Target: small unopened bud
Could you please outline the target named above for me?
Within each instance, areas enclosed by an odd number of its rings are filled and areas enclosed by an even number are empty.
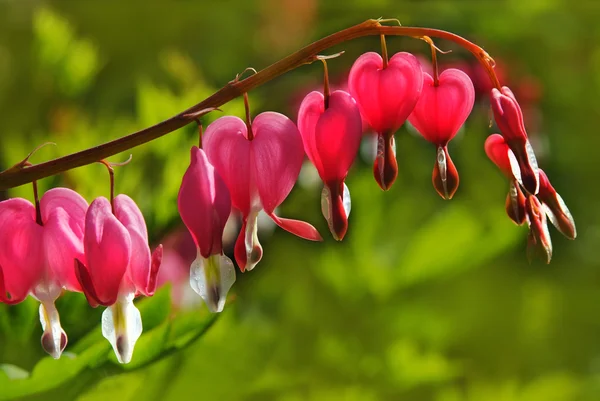
[[[556,191],[553,187],[544,171],[540,169],[539,171],[540,177],[540,187],[538,195],[539,200],[545,205],[548,217],[553,225],[565,236],[570,239],[576,239],[577,233],[575,223],[571,213],[560,195]]]
[[[528,243],[527,252],[528,258],[531,262],[535,254],[539,254],[546,263],[550,263],[552,255],[552,245],[550,235],[548,229],[546,217],[545,208],[534,195],[529,195],[526,200],[526,208],[527,218],[529,225]]]
[[[526,220],[526,199],[518,183],[514,180],[510,182],[509,192],[507,196],[505,205],[507,214],[509,217],[515,224],[520,225],[524,224]]]

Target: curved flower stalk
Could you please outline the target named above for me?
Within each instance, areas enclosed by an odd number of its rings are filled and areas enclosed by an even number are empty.
[[[402,126],[416,105],[423,87],[423,75],[419,61],[414,55],[405,52],[397,53],[388,60],[385,53],[383,58],[376,52],[368,52],[359,57],[351,68],[348,82],[349,92],[356,101],[362,115],[378,136],[377,154],[374,165],[374,175],[377,182],[383,190],[389,189],[397,177],[398,171],[396,156],[394,133]]]
[[[222,178],[229,190],[232,205],[242,213],[242,228],[235,245],[234,255],[241,271],[252,270],[262,258],[262,249],[257,236],[257,215],[262,209],[281,228],[299,237],[314,241],[322,240],[317,230],[311,225],[302,221],[282,218],[275,215],[274,211],[287,197],[298,177],[304,156],[300,135],[294,123],[284,115],[274,112],[265,112],[260,114],[250,123],[233,116],[221,117],[208,126],[203,137],[203,147],[210,162]]]
[[[29,293],[41,303],[39,310],[41,324],[44,332],[41,339],[42,347],[54,358],[58,360],[67,343],[67,336],[61,326],[58,312],[55,306],[55,302],[65,288],[70,291],[81,291],[73,266],[76,257],[84,261],[83,248],[84,220],[88,204],[78,193],[66,188],[55,188],[46,192],[40,200],[38,209],[30,202],[19,197],[0,202],[0,251],[0,302],[14,304],[23,301]]]
[[[437,155],[432,176],[432,180],[434,187],[440,196],[445,199],[452,199],[459,185],[459,176],[457,170],[448,153],[447,144],[456,134],[460,128],[465,122],[472,110],[475,99],[475,92],[472,82],[466,73],[457,69],[446,69],[439,77],[424,73],[423,91],[412,113],[408,118],[410,122],[425,139],[435,145],[437,150]]]
[[[298,124],[302,137],[305,152],[316,168],[324,184],[322,196],[322,210],[332,234],[337,241],[342,240],[348,230],[348,219],[351,204],[349,191],[344,181],[359,149],[362,135],[362,122],[360,112],[356,103],[349,93],[337,90],[328,95],[327,106],[325,97],[322,93],[315,91],[308,94],[304,99],[300,107],[298,118]]]
[[[107,307],[102,316],[102,334],[112,345],[119,362],[128,363],[131,359],[134,346],[142,331],[142,324],[140,312],[133,304],[134,298],[139,295],[152,296],[156,287],[156,278],[162,257],[162,246],[158,246],[152,254],[149,249],[147,230],[144,218],[135,202],[129,196],[121,194],[114,198],[112,204],[104,197],[95,198],[86,213],[84,238],[85,264],[81,259],[76,259],[76,273],[82,289],[92,307],[102,305]]]
[[[194,146],[191,150],[191,162],[183,177],[178,197],[178,207],[181,218],[191,234],[197,249],[197,256],[190,268],[190,284],[193,289],[203,300],[211,312],[221,312],[225,304],[227,293],[235,281],[235,270],[232,262],[227,256],[223,255],[223,232],[231,211],[231,199],[226,185],[215,169],[209,162],[205,152]]]

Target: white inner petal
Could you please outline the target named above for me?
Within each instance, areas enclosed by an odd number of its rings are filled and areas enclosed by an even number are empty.
[[[343,185],[344,188],[342,197],[343,205],[344,210],[347,218],[349,217],[351,209],[351,199],[349,189],[345,183]]]
[[[210,311],[214,313],[222,311],[225,305],[227,294],[236,279],[234,264],[226,255],[212,255],[206,260],[199,254],[192,264],[190,270],[190,284],[192,288],[203,300]]]
[[[508,156],[512,173],[514,177],[520,185],[523,185],[519,164],[513,152],[509,148],[508,152]]]
[[[63,336],[66,343],[66,334],[61,326],[59,314],[55,306],[54,301],[50,301],[48,302],[43,302],[39,308],[39,315],[42,328],[44,332],[41,340],[43,348],[55,359],[59,359],[63,349]]]
[[[441,179],[443,183],[446,183],[447,179],[447,162],[445,153],[443,148],[438,146],[437,151],[437,163],[439,168],[440,176]],[[444,187],[445,189],[445,184]]]
[[[139,311],[133,303],[134,294],[130,294],[124,297],[120,297],[116,304],[104,310],[102,317],[102,334],[111,344],[119,362],[128,364],[131,360],[135,344],[141,335],[143,329],[142,324],[141,315]]]

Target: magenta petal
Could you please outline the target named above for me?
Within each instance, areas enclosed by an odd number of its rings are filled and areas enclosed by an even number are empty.
[[[150,271],[149,276],[148,283],[146,289],[142,293],[147,296],[152,296],[156,290],[157,284],[158,275],[162,260],[163,256],[163,248],[162,244],[156,248],[152,254]]]
[[[35,222],[35,207],[28,201],[21,198],[15,198],[0,202],[0,260],[3,271],[5,289],[10,295],[12,301],[21,300],[25,298],[30,290],[40,278],[43,272],[44,264],[43,239],[43,228]]]
[[[510,150],[504,138],[499,134],[492,134],[486,139],[484,147],[485,147],[485,151],[488,157],[510,180],[514,179],[508,154]]]
[[[126,195],[120,194],[114,198],[114,215],[117,219],[130,232],[134,230],[138,232],[146,242],[146,246],[147,248],[148,236],[145,220],[141,211],[133,199]]]
[[[92,202],[86,215],[86,220],[84,244],[88,272],[98,298],[105,305],[112,305],[118,297],[120,284],[129,264],[132,247],[132,241],[127,230],[112,213],[109,201],[103,197],[99,197]]]
[[[138,231],[132,230],[129,231],[131,240],[131,255],[128,268],[128,276],[135,289],[133,292],[138,293],[145,293],[147,287],[150,279],[151,255],[149,247],[147,242]]]
[[[473,107],[475,99],[475,92],[472,82],[467,74],[457,69],[446,69],[439,77],[439,85],[434,87],[434,81],[431,75],[424,73],[423,91],[409,119],[411,123],[422,135],[425,139],[434,144],[443,147],[454,137],[469,115]]]
[[[69,217],[68,222],[71,231],[79,238],[83,238],[83,234],[85,223],[85,217],[88,207],[88,203],[83,197],[73,190],[66,188],[54,188],[47,191],[40,200],[40,209],[44,225],[54,210],[61,209],[66,211]]]
[[[76,259],[74,264],[75,272],[77,279],[88,302],[91,307],[95,308],[100,304],[108,306],[113,304],[115,300],[110,300],[106,303],[99,299],[95,289],[94,284],[91,277],[88,269],[80,260]]]
[[[131,198],[126,195],[120,194],[114,200],[114,215],[126,228],[131,239],[131,254],[128,269],[128,277],[133,285],[136,293],[143,292],[146,290],[149,280],[151,257],[145,220],[138,206]]]
[[[348,79],[349,91],[359,105],[361,113],[373,129],[378,133],[393,133],[405,122],[418,100],[423,86],[423,75],[420,64],[415,56],[407,52],[396,53],[389,61],[387,68],[383,69],[383,60],[379,54],[372,52],[368,52],[359,57],[353,65]]]
[[[203,147],[209,160],[228,187],[233,205],[245,215],[249,214],[253,195],[257,196],[259,194],[251,194],[251,153],[250,149],[252,141],[247,140],[247,129],[245,123],[237,117],[227,116],[218,119],[208,126],[203,136]]]
[[[16,298],[11,295],[7,290],[5,283],[3,271],[0,265],[0,302],[11,305],[16,304],[22,302],[26,298],[27,294],[20,298]]]
[[[362,122],[359,110],[354,99],[345,91],[335,91],[330,95],[329,106],[318,121],[315,130],[315,141],[316,149],[320,156],[322,164],[321,178],[325,182],[337,180],[344,180],[357,154],[362,136]]]
[[[254,172],[254,181],[260,197],[263,208],[268,214],[273,212],[276,207],[282,203],[293,187],[298,177],[304,157],[303,144],[300,134],[295,124],[287,117],[281,114],[273,112],[265,112],[258,115],[252,122],[254,137],[251,144]]]
[[[315,227],[306,222],[298,220],[282,218],[278,217],[273,213],[268,214],[276,224],[283,229],[301,238],[313,241],[323,241],[323,239]]]
[[[322,165],[320,157],[316,149],[315,136],[315,129],[318,121],[324,110],[324,97],[322,93],[315,91],[308,94],[303,100],[300,107],[298,115],[298,128],[301,134],[305,152],[310,160],[319,172],[322,171]]]
[[[74,270],[74,261],[76,258],[84,262],[85,260],[83,245],[83,231],[75,233],[71,228],[79,224],[71,222],[71,217],[64,208],[57,208],[47,215],[47,219],[44,226],[43,233],[44,250],[46,261],[48,279],[52,280],[60,286],[64,287],[70,291],[82,291]]]
[[[215,169],[209,162],[204,150],[193,147],[191,151],[191,162],[183,177],[178,196],[178,208],[181,218],[191,234],[202,256],[206,258],[213,254],[222,253],[222,239],[223,231],[231,210],[231,200],[227,186]]]

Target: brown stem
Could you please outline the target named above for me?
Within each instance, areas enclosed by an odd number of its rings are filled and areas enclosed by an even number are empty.
[[[238,81],[232,81],[209,97],[179,114],[148,128],[103,144],[78,152],[22,169],[10,169],[0,173],[0,190],[15,187],[71,169],[89,164],[146,143],[178,129],[194,121],[194,115],[203,109],[218,107],[247,92],[291,70],[312,62],[317,54],[331,47],[356,38],[374,35],[401,36],[410,36],[420,38],[424,36],[437,37],[454,42],[471,52],[483,66],[495,87],[501,88],[493,68],[493,60],[481,47],[455,34],[445,31],[430,28],[395,26],[383,26],[376,20],[371,19],[321,39],[276,62],[248,78]]]
[[[253,133],[251,123],[251,118],[249,105],[249,101],[247,92],[244,92],[243,95],[244,104],[245,108],[245,120],[247,128],[247,136],[248,140],[253,140]]]
[[[329,105],[330,91],[329,77],[328,70],[327,61],[324,59],[319,59],[322,61],[324,70],[324,87],[323,91],[324,97],[324,109],[328,109]]]
[[[422,38],[430,45],[432,62],[433,79],[435,87],[439,86],[439,72],[437,60],[437,49],[431,38],[427,37]]]
[[[383,69],[387,68],[389,59],[388,58],[388,54],[386,42],[385,35],[381,34],[380,37],[382,54],[383,64]]]
[[[113,214],[115,213],[114,204],[114,170],[111,164],[108,162],[104,160],[100,160],[100,163],[106,166],[109,174],[110,190],[110,198],[111,210]]]
[[[34,198],[36,213],[36,223],[41,226],[43,226],[43,222],[41,212],[39,197],[38,190],[37,182],[35,179],[33,182],[32,180]]]

